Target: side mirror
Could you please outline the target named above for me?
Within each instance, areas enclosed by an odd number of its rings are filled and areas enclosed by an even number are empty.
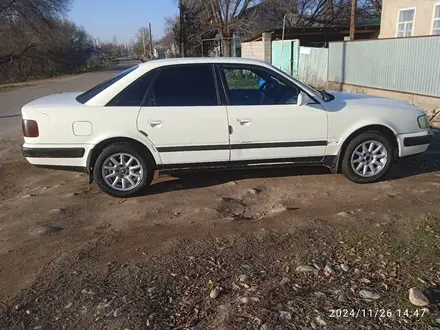
[[[306,93],[302,92],[300,92],[300,94],[298,96],[298,100],[297,105],[300,106],[306,105],[310,103],[313,103],[313,101]]]

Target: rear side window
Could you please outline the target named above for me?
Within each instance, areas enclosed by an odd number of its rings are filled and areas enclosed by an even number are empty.
[[[162,68],[152,90],[151,97],[151,104],[154,106],[211,106],[219,104],[214,79],[212,65],[208,64],[197,65],[171,66]]]
[[[89,90],[80,95],[76,98],[77,101],[83,104],[87,102],[94,97],[110,86],[130,73],[138,68],[138,65],[137,65],[123,71],[108,79],[95,86]]]
[[[108,106],[142,106],[143,104],[144,98],[158,71],[154,70],[149,72],[131,84],[121,92],[106,105]]]

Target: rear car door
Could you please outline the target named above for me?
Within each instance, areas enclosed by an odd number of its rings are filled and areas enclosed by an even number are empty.
[[[147,135],[158,151],[164,166],[176,164],[182,167],[187,164],[214,162],[228,162],[230,157],[229,144],[229,137],[226,106],[221,104],[218,95],[217,84],[213,64],[179,64],[161,67],[147,97],[146,104],[141,109],[138,119],[138,129]]]
[[[231,151],[231,162],[258,160],[258,163],[297,162],[312,162],[319,161],[324,157],[327,144],[327,114],[324,108],[317,102],[313,104],[301,105],[297,104],[301,89],[292,82],[271,69],[254,65],[235,65],[224,64],[219,67],[228,104],[228,116],[231,127],[230,143]]]

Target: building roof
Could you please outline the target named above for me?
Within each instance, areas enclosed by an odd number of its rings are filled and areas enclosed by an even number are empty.
[[[294,39],[303,36],[325,34],[340,34],[349,31],[350,25],[330,25],[332,26],[318,27],[307,27],[285,28],[285,39]],[[356,33],[369,33],[376,32],[380,30],[380,19],[372,19],[368,21],[363,21],[356,24]],[[272,33],[272,40],[276,40],[277,38],[281,38],[282,32],[282,28],[277,28],[273,29],[269,29],[263,32]],[[259,33],[244,41],[244,42],[255,41],[261,39],[262,37],[261,33]]]

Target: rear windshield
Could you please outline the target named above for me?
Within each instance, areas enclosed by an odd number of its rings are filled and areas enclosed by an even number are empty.
[[[95,86],[89,90],[80,95],[76,98],[77,101],[83,104],[87,102],[94,97],[113,84],[131,72],[137,69],[138,65],[131,67],[115,75]]]

